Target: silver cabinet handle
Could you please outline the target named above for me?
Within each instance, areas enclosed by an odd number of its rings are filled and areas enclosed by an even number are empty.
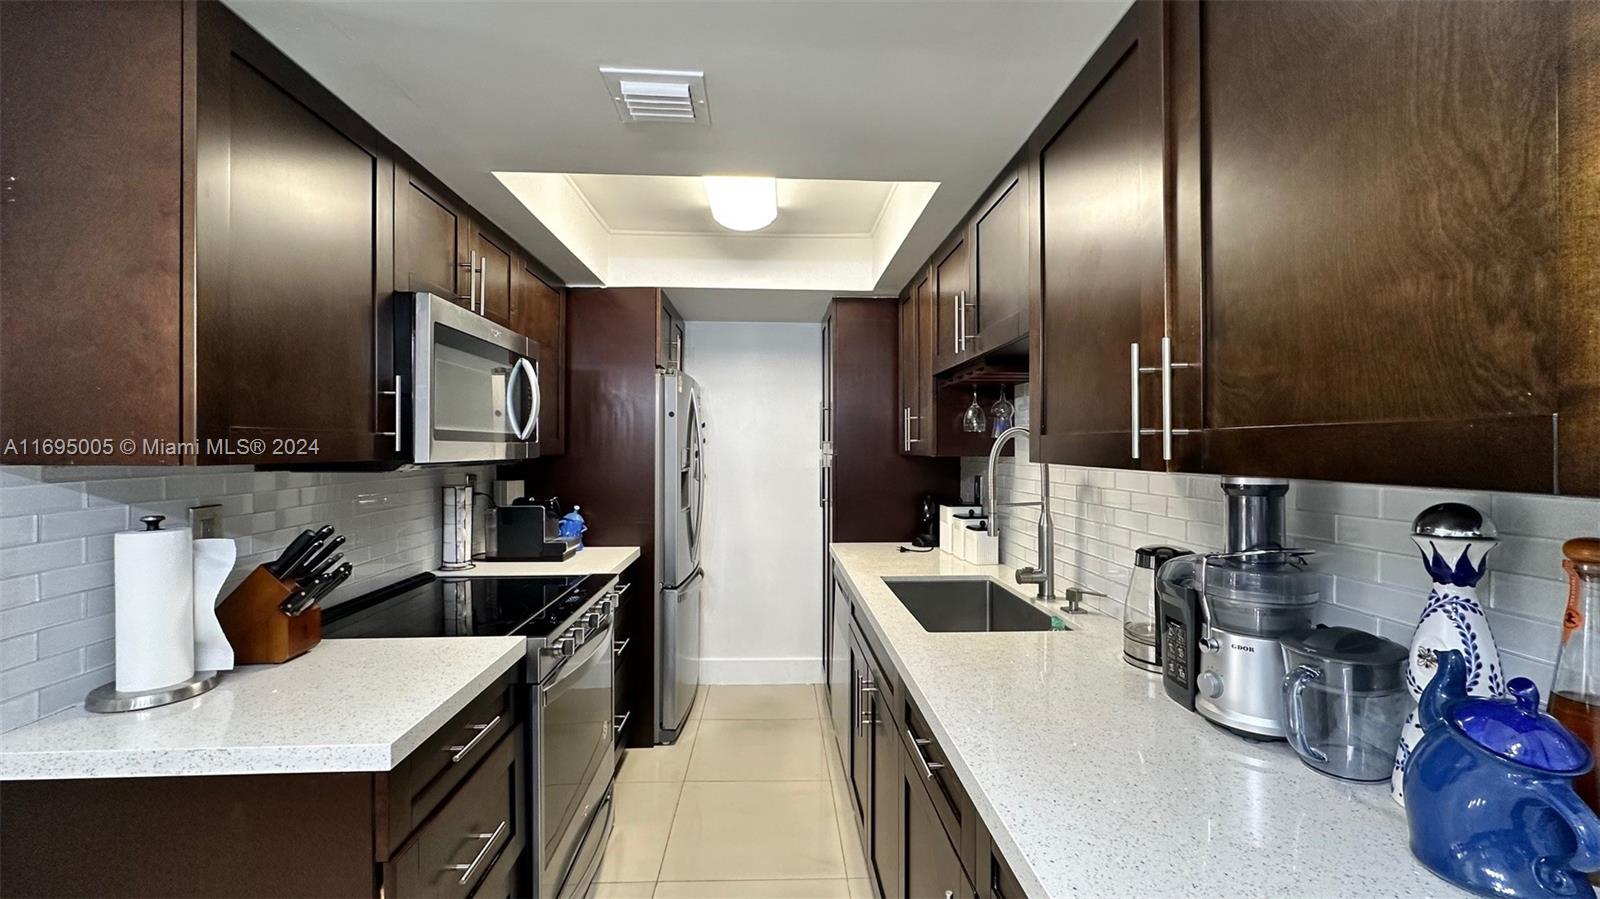
[[[904,453],[911,450],[910,422],[911,424],[911,408],[908,406],[903,408],[903,437],[902,444]]]
[[[468,883],[477,867],[488,857],[490,850],[496,845],[501,835],[509,828],[509,822],[503,820],[491,834],[478,833],[467,835],[471,839],[480,839],[485,841],[482,847],[470,863],[449,865],[442,869],[448,871],[463,871],[462,875],[458,881],[458,885],[464,885]]]
[[[1173,427],[1172,371],[1176,369],[1190,369],[1200,367],[1195,363],[1181,363],[1172,361],[1171,337],[1163,337],[1161,347],[1162,407],[1163,460],[1169,461],[1173,458],[1172,439],[1175,435],[1182,436],[1193,432],[1189,429],[1178,429]]]
[[[480,265],[479,308],[479,314],[486,315],[486,292],[488,268],[488,256],[486,255],[481,258]]]
[[[613,726],[614,730],[614,735],[620,734],[625,728],[631,715],[631,710],[619,716],[612,716],[616,719]]]
[[[930,740],[916,737],[909,728],[904,732],[914,748],[916,757],[925,774],[925,779],[931,780],[935,776],[935,772],[946,767],[942,763],[930,761],[922,749],[930,744]]]
[[[829,468],[827,459],[825,457],[819,465],[819,507],[823,508],[827,507],[829,498],[828,477]]]
[[[954,351],[957,355],[963,350],[962,303],[959,291],[952,295],[955,307],[954,312],[955,317],[953,326],[954,336]]]
[[[461,762],[501,721],[503,716],[497,715],[492,720],[485,724],[472,725],[469,729],[477,731],[475,735],[464,745],[446,747],[444,751],[453,752],[454,754],[451,759],[452,764]]]
[[[393,379],[393,389],[380,391],[380,395],[392,395],[394,407],[394,430],[389,432],[379,432],[381,436],[391,436],[393,440],[393,450],[399,453],[402,449],[402,418],[403,414],[402,393],[403,377],[396,374]]]
[[[1140,424],[1140,387],[1139,342],[1132,342],[1130,346],[1131,438],[1131,457],[1136,460],[1140,458],[1140,445],[1141,441]]]
[[[631,639],[632,638],[614,642],[613,653],[614,657],[620,656],[626,649]]]
[[[468,308],[476,312],[476,276],[478,269],[478,258],[475,250],[469,250],[469,262],[457,264],[468,269],[468,292],[465,297],[468,301]]]

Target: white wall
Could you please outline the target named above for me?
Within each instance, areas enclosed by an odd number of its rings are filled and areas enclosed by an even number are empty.
[[[687,322],[686,371],[702,385],[708,422],[706,532],[702,561],[707,574],[703,603],[703,676],[708,683],[799,683],[820,681],[822,518],[817,499],[818,444],[817,412],[821,397],[820,324],[733,322]]]

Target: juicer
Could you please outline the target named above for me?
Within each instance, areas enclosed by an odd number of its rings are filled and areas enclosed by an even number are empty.
[[[1312,552],[1286,546],[1285,498],[1290,484],[1282,479],[1231,477],[1221,481],[1226,500],[1226,547],[1223,552],[1179,557],[1163,567],[1160,573],[1165,589],[1184,591],[1193,596],[1200,614],[1194,628],[1194,707],[1203,717],[1233,732],[1252,739],[1284,739],[1282,685],[1285,672],[1280,639],[1310,627],[1320,595],[1320,583],[1305,558]]]

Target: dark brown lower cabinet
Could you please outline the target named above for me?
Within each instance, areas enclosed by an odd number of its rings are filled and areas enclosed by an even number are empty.
[[[902,854],[903,896],[907,899],[969,899],[976,894],[964,871],[960,855],[950,840],[925,783],[922,760],[916,757],[916,746],[906,745],[902,752],[903,758],[898,782],[904,823]]]
[[[529,894],[525,884],[526,852],[539,850],[526,826],[528,793],[525,727],[518,723],[516,693],[507,675],[495,683],[390,772],[172,777],[8,782],[0,792],[0,857],[0,895],[39,897],[153,897],[211,899],[275,897],[509,897]],[[500,738],[461,754],[459,748],[497,714]]]

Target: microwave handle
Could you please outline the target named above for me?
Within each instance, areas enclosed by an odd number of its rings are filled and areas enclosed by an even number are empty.
[[[529,424],[533,442],[537,444],[541,438],[540,426],[542,403],[542,390],[538,363],[530,363],[525,357],[521,363],[528,365],[529,382],[533,400],[531,418]]]
[[[526,357],[518,359],[506,381],[506,413],[512,434],[520,440],[528,440],[537,422],[538,410],[538,392],[537,374]],[[516,392],[519,373],[529,379],[529,385],[535,396],[533,415],[527,423],[518,421],[517,412]]]

